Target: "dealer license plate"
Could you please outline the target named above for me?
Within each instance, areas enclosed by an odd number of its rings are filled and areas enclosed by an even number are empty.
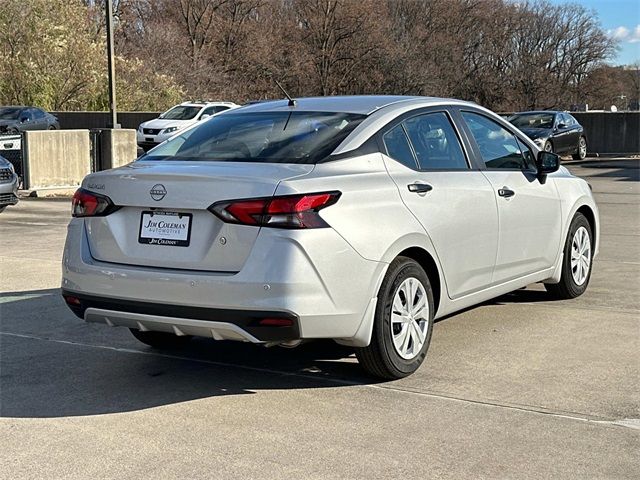
[[[189,246],[191,229],[192,214],[163,211],[142,211],[139,235],[139,243],[154,245],[176,246],[185,247]]]

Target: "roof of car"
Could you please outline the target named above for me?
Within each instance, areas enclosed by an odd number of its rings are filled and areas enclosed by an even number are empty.
[[[237,105],[232,102],[220,101],[189,101],[179,104],[182,106],[197,106],[218,105],[231,105],[229,106]]]
[[[297,111],[341,112],[359,114],[370,114],[384,107],[400,103],[405,106],[414,102],[423,105],[431,103],[438,104],[445,102],[458,103],[470,103],[457,100],[432,97],[408,96],[378,95],[364,95],[360,96],[336,96],[295,98],[296,106],[291,108],[287,99],[254,103],[243,106],[234,112]]]
[[[538,110],[534,111],[528,111],[518,112],[514,113],[514,115],[533,114],[550,114],[565,113],[567,112],[548,110]]]

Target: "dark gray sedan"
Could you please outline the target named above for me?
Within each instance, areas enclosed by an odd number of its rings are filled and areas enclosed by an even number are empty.
[[[60,129],[58,119],[53,115],[39,108],[26,106],[6,106],[0,108],[0,135],[5,134],[13,134],[28,130],[49,130]]]
[[[566,112],[552,111],[531,111],[518,113],[508,118],[509,121],[534,141],[540,149],[559,154],[572,154],[574,159],[585,159],[587,152],[587,139],[583,128],[573,116]]]

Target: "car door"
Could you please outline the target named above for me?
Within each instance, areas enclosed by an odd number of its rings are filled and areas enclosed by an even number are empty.
[[[34,121],[35,129],[40,130],[48,130],[48,124],[45,113],[41,109],[33,108],[29,110],[31,110]]]
[[[567,126],[567,133],[566,138],[567,142],[566,147],[566,151],[573,152],[577,149],[581,131],[580,127],[576,120],[571,115],[566,113],[562,113],[562,119],[563,123]]]
[[[571,140],[573,135],[572,128],[568,123],[563,113],[557,113],[556,115],[554,132],[553,136],[554,150],[557,153],[565,152],[573,147]],[[576,146],[577,144],[577,138],[576,140]]]
[[[29,108],[26,108],[21,110],[18,116],[18,123],[17,127],[19,131],[34,130],[34,119],[32,114]]]
[[[410,113],[398,119],[380,132],[380,141],[386,167],[397,188],[404,203],[424,227],[434,246],[443,271],[449,296],[454,299],[485,288],[490,285],[498,244],[498,218],[496,202],[491,184],[481,172],[470,164],[447,110],[420,110],[419,113]]]
[[[484,164],[483,173],[492,185],[498,206],[499,222],[499,237],[497,258],[492,283],[499,284],[554,266],[561,239],[561,209],[559,195],[553,182],[538,180],[533,151],[506,126],[482,112],[461,110],[460,114],[470,137],[473,141],[473,151]]]

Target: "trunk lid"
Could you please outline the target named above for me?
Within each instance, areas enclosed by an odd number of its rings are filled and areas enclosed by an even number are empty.
[[[313,170],[314,165],[227,162],[141,161],[117,169],[91,174],[83,182],[83,188],[109,197],[120,209],[105,217],[90,217],[85,219],[89,248],[94,259],[112,263],[165,268],[226,272],[234,273],[241,269],[250,253],[259,232],[258,227],[224,223],[206,209],[213,203],[224,200],[272,196],[281,181],[305,175]]]

